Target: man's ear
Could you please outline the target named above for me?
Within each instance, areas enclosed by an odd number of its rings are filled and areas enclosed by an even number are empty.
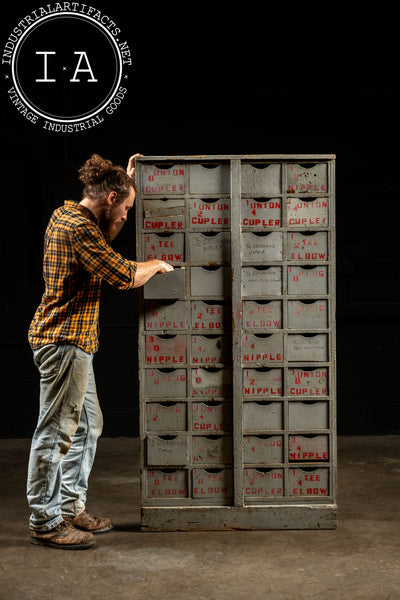
[[[117,198],[117,194],[115,191],[111,191],[107,197],[106,201],[109,206],[113,205]]]

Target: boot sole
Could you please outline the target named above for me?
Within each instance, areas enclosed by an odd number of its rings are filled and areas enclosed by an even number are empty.
[[[86,549],[91,547],[96,542],[92,541],[84,544],[60,544],[47,541],[40,540],[36,538],[30,538],[31,543],[34,545],[44,546],[48,546],[54,548],[64,550],[81,550]]]

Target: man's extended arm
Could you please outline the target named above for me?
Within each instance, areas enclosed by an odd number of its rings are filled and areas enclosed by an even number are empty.
[[[172,265],[163,261],[158,260],[154,259],[146,262],[136,262],[136,270],[134,282],[134,288],[139,287],[143,285],[152,277],[157,273],[167,273],[173,270]]]
[[[173,270],[172,266],[165,262],[160,260],[153,260],[140,263],[126,259],[112,249],[112,248],[106,241],[97,226],[89,222],[74,229],[75,252],[79,262],[85,269],[121,290],[129,289],[139,287],[143,285],[154,275],[158,272],[165,273]]]

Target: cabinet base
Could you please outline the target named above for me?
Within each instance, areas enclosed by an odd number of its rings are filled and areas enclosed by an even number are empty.
[[[316,504],[312,505],[283,505],[267,506],[261,505],[246,507],[142,507],[141,512],[141,531],[210,531],[233,530],[285,530],[298,529],[302,530],[317,529],[336,529],[337,505],[333,504],[325,505]]]

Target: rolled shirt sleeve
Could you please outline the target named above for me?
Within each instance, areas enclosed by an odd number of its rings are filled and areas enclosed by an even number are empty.
[[[127,259],[114,250],[106,241],[94,223],[89,222],[77,225],[74,229],[74,246],[76,254],[76,259],[81,266],[90,273],[104,280],[111,285],[121,290],[127,290],[134,287],[135,279],[135,275],[137,268],[136,262]]]

